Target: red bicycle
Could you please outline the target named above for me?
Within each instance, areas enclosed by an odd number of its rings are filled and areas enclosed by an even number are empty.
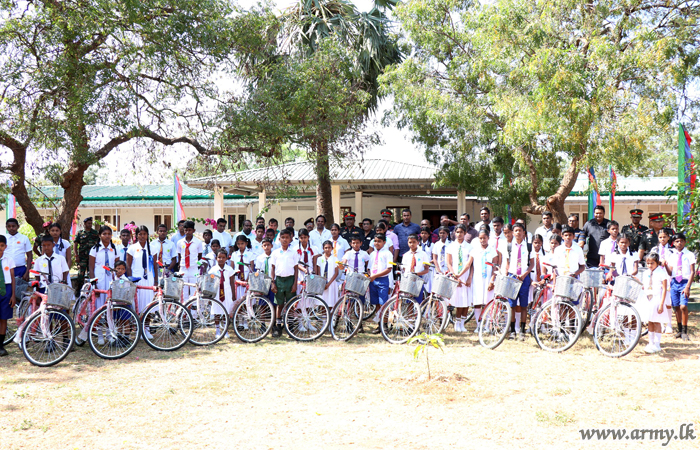
[[[137,290],[149,290],[155,292],[155,299],[146,306],[140,318],[143,339],[152,348],[159,351],[172,351],[180,349],[191,339],[194,329],[192,316],[188,309],[180,301],[184,284],[181,274],[173,274],[162,278],[158,286],[136,286]]]

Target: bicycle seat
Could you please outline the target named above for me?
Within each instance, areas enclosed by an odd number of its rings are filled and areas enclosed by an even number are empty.
[[[141,277],[127,277],[131,282],[136,283],[141,280]]]
[[[88,281],[92,284],[96,284],[99,279],[96,277],[94,278],[92,278]]]

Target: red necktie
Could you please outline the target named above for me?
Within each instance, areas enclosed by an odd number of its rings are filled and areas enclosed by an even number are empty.
[[[193,242],[187,243],[186,241],[185,246],[185,266],[188,270],[190,267],[190,250],[189,248],[192,243]]]
[[[220,288],[219,299],[220,301],[224,301],[225,299],[224,270],[220,268]]]
[[[245,269],[243,265],[239,266],[239,278],[242,282],[244,279],[244,271]],[[240,262],[242,263],[244,262],[243,258],[243,254],[241,254],[240,258]]]
[[[416,264],[416,255],[413,251],[412,253],[412,259],[410,267],[410,272],[414,272]]]
[[[163,252],[164,242],[160,242],[159,260],[161,262],[163,262]]]
[[[517,275],[521,275],[522,270],[521,265],[521,250],[522,244],[518,245],[517,264]]]
[[[537,253],[536,256],[536,273],[537,281],[540,281],[541,277],[541,270],[540,266],[539,253]]]

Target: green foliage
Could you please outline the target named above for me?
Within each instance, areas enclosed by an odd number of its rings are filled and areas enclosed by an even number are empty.
[[[678,183],[674,186],[678,193],[678,198],[683,204],[690,203],[690,210],[687,215],[682,216],[683,210],[679,211],[668,218],[669,222],[676,225],[677,231],[683,232],[686,237],[686,248],[697,255],[700,255],[700,187],[696,186],[692,191],[687,183]],[[696,166],[693,170],[696,175],[698,180],[700,180],[700,173]],[[669,202],[675,202],[677,198],[669,196]]]
[[[33,228],[32,226],[27,223],[25,223],[20,226],[18,232],[28,237],[31,243],[36,237],[36,233]]]
[[[531,209],[556,193],[563,212],[563,200],[569,193],[581,168],[590,165],[602,169],[611,163],[620,177],[633,173],[635,167],[646,161],[650,147],[666,135],[673,135],[671,123],[681,101],[689,114],[697,106],[683,86],[697,79],[700,49],[698,45],[700,6],[694,2],[658,2],[651,0],[608,0],[594,3],[569,0],[554,2],[543,0],[502,0],[480,3],[469,0],[411,0],[398,5],[395,11],[414,50],[411,57],[382,76],[383,92],[394,96],[395,106],[386,119],[411,130],[415,140],[425,147],[428,158],[443,167],[439,182],[462,181],[461,187],[480,195],[500,186],[504,177],[513,182],[517,196],[508,200],[522,204],[525,194]]]
[[[425,353],[429,381],[431,378],[428,351],[430,347],[441,350],[443,353],[445,344],[441,334],[428,334],[425,332],[415,336],[408,341],[408,344],[412,344],[418,342],[418,344],[414,350],[413,355],[414,359],[418,359],[421,353]]]

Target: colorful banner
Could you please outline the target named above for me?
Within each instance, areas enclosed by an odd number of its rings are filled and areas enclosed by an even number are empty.
[[[596,177],[593,167],[589,167],[588,172],[589,181],[589,185],[592,189],[589,194],[588,199],[588,220],[592,219],[594,215],[594,208],[598,205],[602,205],[602,200],[600,195]]]
[[[611,165],[609,165],[610,178],[611,182],[610,195],[609,201],[610,209],[610,220],[614,220],[615,200],[615,195],[617,187],[617,179],[616,174]]]
[[[694,159],[690,147],[692,140],[689,134],[681,123],[679,126],[679,142],[678,165],[678,182],[686,185],[685,189],[690,189],[690,193],[696,188],[696,180]],[[690,213],[691,205],[689,202],[682,202],[680,194],[678,197],[679,226],[685,216]]]
[[[14,195],[8,192],[7,203],[7,215],[6,219],[13,218],[17,218],[17,208],[16,199]],[[8,180],[8,186],[12,189],[12,182]]]
[[[74,241],[77,235],[78,219],[78,209],[76,209],[74,216],[74,217],[71,228],[71,232],[70,241]]]
[[[175,172],[174,177],[174,224],[176,224],[181,220],[185,220],[186,217],[182,203],[183,188],[181,183],[177,174]]]

